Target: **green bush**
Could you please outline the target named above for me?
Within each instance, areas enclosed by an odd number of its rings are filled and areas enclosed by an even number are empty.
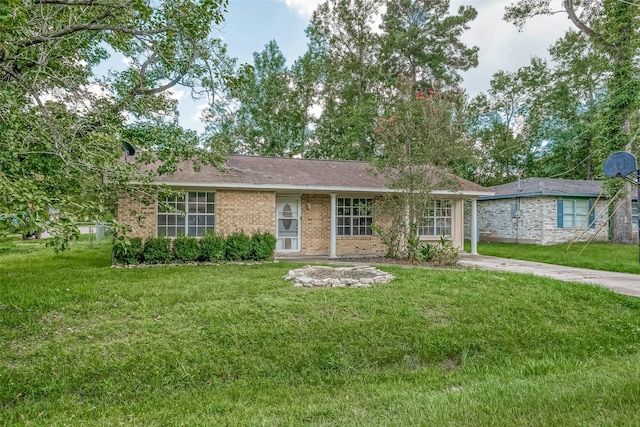
[[[173,252],[175,256],[176,260],[187,263],[197,261],[201,255],[200,246],[196,238],[191,236],[182,236],[176,238],[173,242]]]
[[[259,261],[272,259],[276,247],[277,239],[273,234],[266,232],[262,233],[258,232],[251,237],[251,259]]]
[[[440,266],[453,266],[457,264],[459,260],[459,253],[458,249],[454,246],[452,241],[441,236],[439,245],[432,249],[432,255],[430,261],[433,264]]]
[[[430,262],[432,259],[436,250],[435,246],[429,243],[421,243],[419,247],[418,254],[418,260],[421,262]]]
[[[138,264],[142,262],[143,256],[143,244],[141,238],[128,238],[124,236],[120,236],[114,240],[114,243],[112,249],[112,260],[120,264]]]
[[[150,264],[162,264],[167,263],[173,259],[171,248],[171,242],[168,238],[162,237],[154,237],[146,239],[144,246],[143,253],[144,262]]]
[[[251,239],[245,234],[240,232],[236,232],[227,237],[226,242],[226,246],[225,255],[227,260],[234,261],[247,260],[251,258]]]
[[[226,244],[225,239],[222,235],[217,234],[216,232],[211,231],[206,233],[206,235],[200,239],[200,251],[204,260],[214,262],[221,261],[225,259]]]

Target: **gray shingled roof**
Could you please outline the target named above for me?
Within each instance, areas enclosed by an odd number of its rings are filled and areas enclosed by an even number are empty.
[[[603,190],[601,181],[574,180],[545,178],[529,178],[489,188],[495,192],[495,196],[480,197],[479,200],[487,200],[518,197],[555,196],[572,197],[597,197]]]
[[[319,189],[352,189],[360,191],[384,192],[389,190],[386,179],[377,173],[369,162],[268,157],[230,155],[225,164],[227,171],[222,172],[212,166],[203,166],[196,172],[191,161],[182,162],[177,172],[172,175],[159,177],[158,181],[171,185],[208,185],[218,187],[250,188],[263,187],[298,189],[312,188]],[[460,180],[462,192],[492,192],[486,188],[466,180]],[[144,165],[142,169],[155,169],[158,165]]]

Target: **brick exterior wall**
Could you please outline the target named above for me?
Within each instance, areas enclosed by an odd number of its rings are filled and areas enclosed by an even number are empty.
[[[276,192],[252,191],[224,190],[220,190],[216,192],[216,231],[226,236],[235,232],[240,231],[250,235],[256,232],[268,232],[275,235],[276,215]]]
[[[525,197],[518,200],[520,214],[518,218],[512,218],[511,205],[516,203],[516,199],[505,199],[478,201],[478,228],[480,232],[480,241],[491,242],[508,242],[531,243],[545,245],[565,243],[571,241],[576,234],[577,228],[557,228],[557,197]],[[607,214],[602,212],[608,201],[600,200],[596,206],[595,213],[596,219],[595,228],[590,228],[577,240],[582,242],[590,240],[602,225],[602,229],[592,241],[604,242],[608,241],[607,220]]]
[[[301,196],[301,254],[308,255],[330,255],[330,225],[331,199],[330,195],[318,194],[307,194]],[[336,236],[336,256],[365,254],[377,255],[386,253],[386,249],[378,236]]]
[[[301,195],[301,253],[308,255],[328,255],[330,251],[330,195],[313,194]]]
[[[276,192],[266,191],[216,190],[216,231],[226,236],[240,230],[250,235],[258,231],[276,234]],[[330,255],[330,195],[322,194],[305,194],[300,196],[301,204],[301,248],[300,255]],[[117,210],[117,220],[122,223],[131,225],[133,229],[129,236],[146,238],[157,236],[157,202],[145,204],[123,193],[120,197]],[[338,256],[365,254],[384,254],[387,250],[378,236],[336,236],[336,252]],[[198,191],[215,191],[210,189]]]
[[[372,255],[383,255],[387,252],[386,248],[382,243],[380,239],[377,235],[372,236],[337,236],[336,241],[336,255],[338,256],[371,254]]]
[[[130,237],[136,237],[147,238],[156,236],[157,222],[157,203],[154,201],[143,202],[136,197],[122,191],[119,196],[118,204],[116,212],[116,218],[119,223],[131,225],[132,229],[127,235]]]

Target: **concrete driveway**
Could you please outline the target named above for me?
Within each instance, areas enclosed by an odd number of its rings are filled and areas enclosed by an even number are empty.
[[[615,292],[640,298],[640,275],[635,274],[611,272],[547,264],[543,263],[502,258],[479,255],[471,255],[467,253],[461,253],[459,264],[465,267],[487,270],[530,274],[570,282],[575,282],[593,285],[598,285],[610,289]]]

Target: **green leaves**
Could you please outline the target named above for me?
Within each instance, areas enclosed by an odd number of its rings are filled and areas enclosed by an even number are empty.
[[[50,208],[59,211],[60,219],[73,220],[111,219],[117,191],[127,190],[131,182],[150,182],[150,177],[139,173],[133,164],[120,163],[122,139],[133,142],[140,152],[151,150],[164,164],[159,173],[171,173],[179,161],[194,157],[197,163],[219,164],[222,158],[214,146],[207,149],[195,132],[181,130],[177,123],[176,101],[168,95],[168,90],[180,84],[191,90],[191,97],[213,99],[220,93],[233,62],[227,58],[225,47],[212,33],[216,25],[221,24],[227,0],[180,0],[176,1],[112,0],[101,2],[83,2],[82,8],[74,2],[23,2],[11,0],[0,5],[0,178],[0,211],[8,218],[32,218],[37,211],[43,219]],[[43,225],[68,236],[54,244],[62,250],[73,237],[72,230],[62,221],[48,218]],[[104,72],[99,68],[111,55],[123,55],[131,61],[125,70]]]
[[[233,114],[225,115],[218,136],[227,139],[235,152],[272,156],[292,156],[302,152],[305,140],[308,121],[307,112],[309,100],[303,98],[298,88],[298,78],[294,68],[288,69],[285,64],[286,60],[275,41],[270,41],[263,51],[254,53],[254,65],[239,70],[230,89],[231,94],[239,103],[239,107]]]
[[[478,65],[478,47],[467,47],[460,39],[461,34],[468,28],[468,24],[478,16],[476,10],[469,6],[460,6],[457,15],[449,15],[449,0],[402,0],[387,2],[387,10],[384,15],[382,27],[383,31],[381,53],[385,71],[397,77],[402,75],[407,76],[415,82],[432,82],[436,79],[442,79],[449,83],[458,83],[462,80],[458,73]]]

